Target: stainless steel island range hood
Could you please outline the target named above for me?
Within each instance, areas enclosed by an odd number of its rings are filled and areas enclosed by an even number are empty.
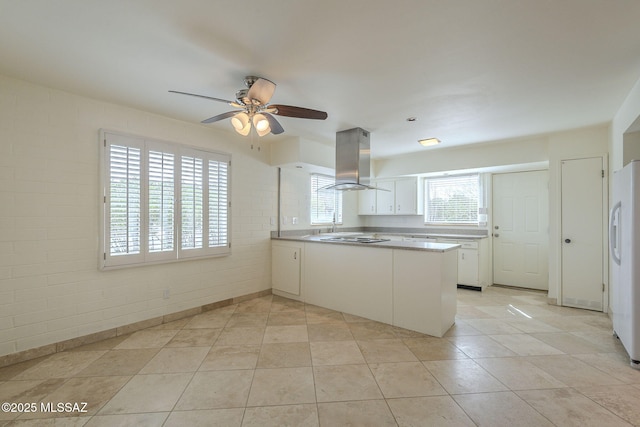
[[[336,171],[335,180],[335,184],[325,188],[342,191],[376,189],[369,185],[370,179],[370,133],[360,128],[355,128],[342,131],[336,133],[336,160],[335,167]]]

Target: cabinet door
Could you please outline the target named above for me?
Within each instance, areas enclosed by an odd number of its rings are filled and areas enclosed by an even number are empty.
[[[376,214],[376,190],[362,190],[358,192],[359,204],[358,211],[359,215],[372,215]]]
[[[292,294],[296,295],[300,295],[300,280],[301,252],[301,247],[285,245],[274,243],[272,246],[272,288]]]
[[[458,284],[474,286],[478,286],[478,269],[479,265],[478,258],[478,249],[462,249],[462,248],[458,250]]]
[[[395,214],[408,215],[412,214],[414,215],[418,213],[417,198],[417,179],[410,179],[406,180],[397,180],[395,183]]]
[[[377,210],[377,214],[382,215],[393,215],[395,212],[394,206],[395,202],[395,181],[380,181],[376,182],[375,186],[381,190],[376,190],[377,204],[376,202]]]

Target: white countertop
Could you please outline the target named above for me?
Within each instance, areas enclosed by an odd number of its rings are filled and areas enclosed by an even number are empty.
[[[347,241],[325,240],[332,236],[329,234],[321,234],[317,235],[297,236],[275,237],[271,240],[282,240],[306,242],[326,244],[349,245],[353,246],[379,248],[410,250],[441,252],[445,252],[460,248],[459,244],[436,243],[428,242],[396,241],[386,241],[371,243],[353,242]],[[359,233],[350,233],[356,235]]]
[[[409,237],[426,238],[444,238],[449,239],[472,240],[477,240],[489,237],[486,235],[456,234],[448,234],[426,233],[395,233],[391,232],[387,233],[383,232],[375,232],[374,234],[378,235],[401,236]]]

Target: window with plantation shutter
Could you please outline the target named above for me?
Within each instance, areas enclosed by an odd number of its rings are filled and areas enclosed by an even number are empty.
[[[110,251],[111,255],[132,254],[140,253],[141,209],[141,152],[140,148],[112,145],[110,151],[110,208],[112,228],[111,227]]]
[[[310,208],[311,216],[310,221],[312,225],[332,224],[335,220],[336,224],[342,224],[342,192],[331,189],[326,189],[325,187],[335,184],[335,178],[331,176],[316,174],[311,174],[311,204]]]
[[[196,150],[184,150],[181,159],[181,257],[188,257],[214,255],[228,252],[229,241],[228,237],[229,215],[228,181],[229,163],[228,156]]]
[[[478,214],[479,192],[480,183],[478,174],[471,175],[446,176],[442,177],[426,178],[424,187],[425,195],[425,223],[432,224],[478,224]]]
[[[148,155],[148,204],[149,222],[148,229],[149,233],[148,237],[149,253],[171,253],[175,251],[175,221],[174,202],[176,194],[175,181],[175,154],[158,150],[149,150]]]
[[[110,132],[101,131],[101,141],[103,145],[101,166],[101,181],[103,185],[103,197],[101,245],[104,249],[100,257],[102,268],[163,262],[189,258],[223,255],[230,253],[229,231],[229,189],[230,155],[189,148],[174,144]]]
[[[201,249],[203,246],[203,204],[204,200],[203,173],[203,159],[187,156],[183,156],[181,160],[181,185],[182,225],[181,229],[182,239],[182,250],[195,249]]]
[[[228,196],[228,163],[222,159],[212,159],[208,161],[209,167],[209,175],[208,179],[209,185],[209,247],[225,247],[228,243],[228,207],[229,203]]]

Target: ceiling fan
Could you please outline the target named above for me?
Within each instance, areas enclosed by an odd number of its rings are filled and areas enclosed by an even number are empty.
[[[275,91],[276,84],[267,79],[254,76],[247,76],[244,80],[247,89],[242,89],[236,92],[236,100],[232,101],[208,96],[171,90],[168,92],[198,97],[225,103],[240,110],[231,111],[214,116],[204,120],[200,123],[213,123],[231,117],[231,123],[236,131],[243,136],[248,135],[253,124],[259,136],[263,136],[269,133],[279,134],[285,131],[273,115],[310,119],[324,120],[328,117],[326,112],[300,107],[277,104],[268,104]]]

